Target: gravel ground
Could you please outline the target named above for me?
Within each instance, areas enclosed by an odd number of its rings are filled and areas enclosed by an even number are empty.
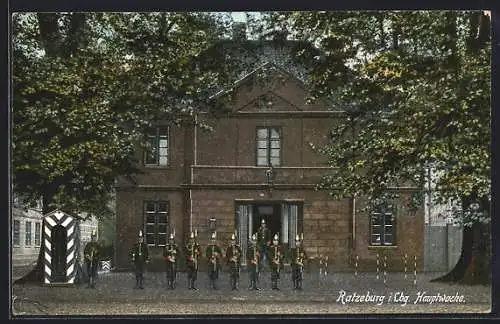
[[[54,287],[31,285],[13,285],[13,294],[16,298],[14,310],[14,314],[35,315],[126,315],[149,314],[164,315],[209,314],[329,314],[416,313],[482,313],[490,311],[491,301],[491,286],[465,286],[428,282],[440,274],[423,274],[418,276],[416,286],[412,276],[408,275],[406,279],[403,273],[389,273],[385,284],[383,275],[377,279],[376,273],[362,273],[355,277],[353,273],[330,273],[327,278],[305,273],[303,291],[293,291],[290,273],[283,273],[279,291],[270,290],[270,273],[264,273],[261,278],[258,291],[248,291],[248,275],[242,271],[240,291],[230,291],[228,273],[223,273],[219,281],[219,290],[213,291],[209,287],[206,273],[199,273],[198,292],[186,289],[186,273],[179,273],[177,286],[175,290],[166,289],[165,273],[146,273],[145,289],[141,290],[133,289],[135,278],[131,273],[109,273],[101,274],[96,289],[89,289],[84,285],[69,287]],[[434,301],[426,298],[438,295],[451,297],[457,300]],[[418,299],[419,295],[425,298]]]

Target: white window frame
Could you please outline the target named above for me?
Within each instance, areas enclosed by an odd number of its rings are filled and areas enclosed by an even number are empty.
[[[170,127],[166,126],[158,126],[151,131],[147,133],[147,146],[144,152],[144,166],[160,166],[162,167],[169,166],[170,158]],[[148,159],[153,156],[154,161]],[[153,154],[149,155],[152,150]]]

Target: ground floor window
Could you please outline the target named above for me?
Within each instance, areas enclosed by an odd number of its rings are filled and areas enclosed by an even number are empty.
[[[20,244],[20,221],[18,220],[13,220],[12,237],[14,247],[15,246],[19,246]]]
[[[370,214],[370,245],[395,245],[395,234],[396,229],[395,224],[395,214],[394,205],[391,203],[382,203],[371,208]]]
[[[165,246],[167,241],[167,236],[169,232],[169,218],[168,212],[169,206],[168,202],[164,201],[154,202],[148,201],[144,203],[145,213],[145,232],[145,240],[148,245],[153,246]]]
[[[36,224],[35,222],[35,237],[34,242],[35,240],[35,246],[40,246],[41,238],[41,223],[37,222]]]
[[[30,221],[26,221],[25,226],[25,246],[31,246],[32,242],[32,222]]]

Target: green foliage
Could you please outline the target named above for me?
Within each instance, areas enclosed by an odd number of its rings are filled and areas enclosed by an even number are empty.
[[[331,131],[329,145],[316,149],[326,156],[332,167],[339,167],[325,176],[318,188],[329,191],[335,198],[365,195],[376,198],[392,187],[411,184],[421,191],[412,200],[413,207],[421,204],[424,190],[424,169],[432,167],[441,174],[435,186],[438,203],[450,199],[463,201],[463,208],[467,210],[471,201],[490,200],[491,145],[490,112],[490,55],[489,18],[481,12],[420,11],[416,12],[307,12],[273,13],[267,15],[268,24],[277,28],[288,28],[296,38],[311,41],[322,51],[322,55],[308,58],[316,63],[310,71],[312,98],[330,97],[340,110],[346,110],[346,120]]]
[[[13,15],[13,77],[12,81],[13,173],[14,191],[28,200],[35,200],[43,196],[45,212],[57,207],[71,213],[90,212],[101,218],[111,213],[107,203],[111,198],[116,178],[140,173],[135,156],[137,145],[145,145],[143,130],[159,120],[165,120],[175,124],[192,123],[197,109],[207,109],[210,105],[207,90],[215,83],[223,83],[230,76],[229,69],[217,55],[204,55],[223,35],[227,26],[226,21],[217,16],[205,13],[27,13]]]

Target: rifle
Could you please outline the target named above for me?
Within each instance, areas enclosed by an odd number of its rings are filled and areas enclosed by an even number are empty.
[[[255,264],[257,279],[258,280],[260,272],[259,265],[258,254],[257,250],[257,246],[255,244],[252,248],[253,253],[252,254],[252,263]]]
[[[93,247],[92,246],[91,248],[90,263],[89,284],[90,283],[92,286],[93,282],[94,273],[93,268],[94,251]]]
[[[233,268],[230,270],[234,271],[235,268],[238,272],[238,275],[240,271],[239,266],[239,264],[240,252],[236,245],[232,245],[234,246],[231,246],[232,250],[232,256],[229,261],[231,263],[232,263]],[[231,264],[230,265],[231,267]]]
[[[230,260],[230,262],[232,262],[236,264],[238,263],[238,260],[240,256],[240,252],[239,251],[235,245],[232,246],[233,253],[231,254],[233,254]]]
[[[142,243],[139,243],[138,246],[138,252],[136,256],[136,254],[134,250],[133,249],[132,256],[132,261],[134,264],[135,266],[136,257],[138,257],[140,259],[142,256]]]
[[[297,247],[296,250],[296,263],[299,267],[299,272],[301,281],[303,278],[303,254],[300,250],[300,247]]]
[[[166,252],[167,256],[167,260],[169,263],[168,267],[169,266],[172,273],[174,273],[175,269],[176,255],[177,254],[176,247],[175,245],[167,245],[167,250]],[[177,274],[174,275],[177,277]]]
[[[197,247],[196,243],[188,243],[188,250],[190,258],[190,262],[191,260],[194,264],[194,268],[196,272],[198,265],[197,258],[198,254],[197,256],[198,250],[197,252]]]
[[[216,246],[212,245],[211,250],[211,261],[213,269],[212,269],[214,273],[216,272],[217,268],[217,260],[215,254],[215,247]]]
[[[280,257],[281,257],[280,253],[278,249],[278,246],[274,246],[274,257],[273,261],[276,265],[277,267],[277,271],[279,274],[280,270]]]

